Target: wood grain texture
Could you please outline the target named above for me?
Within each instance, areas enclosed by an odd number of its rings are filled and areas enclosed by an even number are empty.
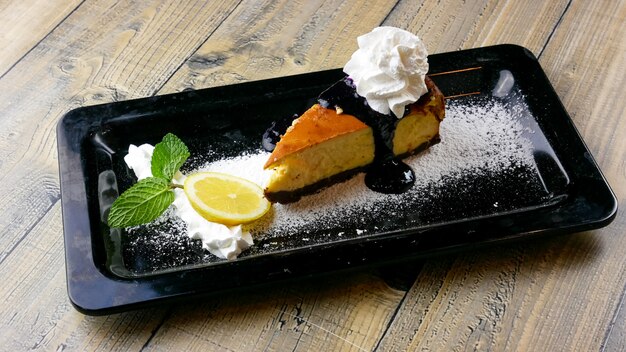
[[[513,1],[492,1],[488,0],[470,1],[455,0],[442,2],[422,1],[401,1],[383,24],[402,28],[418,34],[425,42],[430,52],[437,53],[497,44],[515,44],[524,46],[534,53],[538,53],[548,40],[551,32],[569,2],[564,0],[545,2]]]
[[[174,92],[192,88],[196,89],[274,77],[341,67],[345,63],[356,48],[355,37],[380,24],[395,4],[389,1],[374,2],[362,0],[344,1],[338,0],[316,1],[267,1],[244,1],[232,14],[164,86],[160,93]]]
[[[79,0],[36,0],[10,1],[0,1],[0,48],[2,48],[2,55],[0,55],[0,77],[4,74],[68,16],[83,1]]]
[[[404,293],[390,288],[379,279],[362,274],[331,276],[298,283],[278,284],[273,288],[257,292],[245,293],[219,300],[208,299],[204,302],[174,309],[170,317],[147,346],[147,350],[176,349],[202,351],[209,350],[232,351],[252,350],[275,351],[294,350],[305,351],[371,351],[378,341],[379,334],[387,325]],[[360,319],[365,315],[369,319]]]
[[[118,2],[113,0],[0,2],[0,42],[6,48],[0,61],[0,278],[5,284],[0,286],[0,350],[159,350],[237,351],[268,350],[551,350],[621,350],[625,349],[626,238],[626,217],[623,209],[610,227],[596,231],[462,253],[388,268],[386,276],[368,271],[281,284],[263,290],[190,301],[186,304],[101,317],[85,317],[73,309],[66,295],[55,134],[56,123],[65,112],[78,106],[340,67],[356,47],[355,37],[382,23],[412,30],[423,37],[432,53],[502,43],[520,44],[535,52],[617,195],[622,209],[626,206],[626,106],[622,97],[626,83],[626,4],[622,1],[459,1],[426,1],[300,0],[144,1]],[[406,280],[410,285],[390,286],[395,280]]]

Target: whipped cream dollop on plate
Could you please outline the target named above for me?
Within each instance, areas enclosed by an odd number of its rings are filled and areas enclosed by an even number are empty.
[[[200,215],[193,209],[186,196],[183,189],[174,188],[175,197],[173,205],[175,215],[185,222],[187,226],[187,235],[192,239],[200,239],[203,247],[218,258],[233,260],[243,251],[253,245],[253,240],[251,235],[248,231],[244,231],[241,225],[233,226],[228,226],[221,224],[208,221]],[[131,144],[124,160],[128,167],[132,169],[138,179],[152,177],[151,166],[151,162],[154,146],[149,144],[145,144],[138,146]],[[179,184],[183,184],[185,177],[182,173],[177,172],[174,177],[173,182]]]
[[[358,48],[344,67],[344,72],[352,79],[356,86],[357,93],[366,99],[372,109],[383,114],[388,114],[392,112],[398,119],[403,116],[405,106],[415,102],[428,91],[425,82],[425,76],[429,68],[427,57],[427,49],[419,37],[405,30],[393,27],[384,26],[375,28],[369,33],[357,37]]]

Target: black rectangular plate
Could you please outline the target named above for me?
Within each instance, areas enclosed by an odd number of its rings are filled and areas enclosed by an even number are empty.
[[[130,143],[156,143],[168,132],[178,135],[190,146],[192,155],[200,152],[209,145],[217,157],[232,157],[259,147],[260,137],[272,120],[303,111],[314,102],[316,95],[344,75],[340,69],[80,108],[69,112],[60,121],[57,129],[68,290],[70,300],[78,310],[87,314],[105,314],[152,305],[165,301],[247,287],[274,281],[411,258],[417,258],[492,243],[543,235],[568,233],[593,229],[609,225],[618,210],[616,199],[535,57],[526,49],[512,44],[430,55],[430,75],[446,96],[467,99],[477,96],[489,97],[496,94],[504,72],[522,96],[530,111],[531,121],[527,121],[537,132],[532,139],[538,171],[545,193],[536,199],[516,199],[508,209],[496,212],[441,212],[422,224],[408,226],[400,220],[393,226],[366,235],[312,244],[299,242],[295,239],[281,250],[258,253],[253,250],[236,260],[202,263],[147,272],[131,270],[124,265],[122,234],[117,230],[110,230],[102,220],[111,201],[134,180],[121,161]],[[479,192],[471,197],[490,203],[492,199]],[[446,201],[460,204],[453,198]]]

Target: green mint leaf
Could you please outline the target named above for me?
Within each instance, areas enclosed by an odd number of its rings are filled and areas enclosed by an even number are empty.
[[[116,199],[112,205],[108,217],[108,225],[112,228],[118,228],[134,226],[147,223],[159,217],[169,206],[174,200],[174,193],[171,189],[169,182],[159,178],[151,177],[140,180]]]
[[[189,151],[185,144],[176,136],[174,134],[168,133],[160,143],[156,144],[154,150],[151,162],[151,166],[152,176],[171,181],[175,174],[190,155]]]

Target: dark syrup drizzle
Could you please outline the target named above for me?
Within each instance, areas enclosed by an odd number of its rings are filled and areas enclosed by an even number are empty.
[[[415,183],[415,176],[413,170],[406,164],[393,155],[393,139],[398,120],[395,116],[382,114],[370,108],[365,98],[358,95],[354,83],[350,78],[346,77],[335,84],[319,95],[318,100],[321,106],[331,109],[339,107],[346,113],[354,116],[373,129],[375,144],[375,155],[373,163],[366,169],[365,183],[367,187],[377,192],[389,194],[398,194],[407,191]],[[405,113],[409,110],[407,106]]]
[[[415,183],[415,176],[413,170],[406,164],[393,155],[393,138],[398,119],[394,116],[379,113],[370,108],[365,98],[358,95],[353,81],[349,78],[345,77],[320,94],[317,100],[322,107],[332,109],[339,107],[346,113],[354,116],[373,129],[375,148],[374,162],[366,170],[365,183],[367,187],[376,192],[388,194],[398,194],[407,191]],[[274,122],[263,135],[263,147],[268,151],[272,151],[275,145],[297,115]],[[408,105],[405,109],[405,116],[408,112]]]
[[[294,115],[285,117],[280,119],[273,122],[270,126],[264,133],[262,137],[262,146],[266,151],[270,152],[274,150],[276,145],[282,136],[295,119],[300,115],[295,114]]]

